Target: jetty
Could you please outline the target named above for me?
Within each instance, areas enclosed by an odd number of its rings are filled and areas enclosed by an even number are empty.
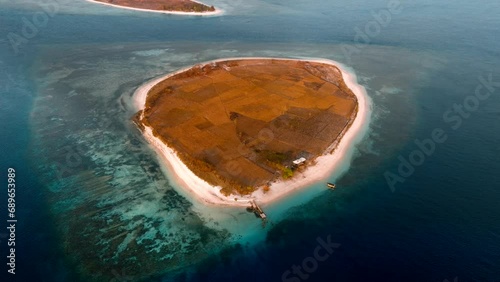
[[[265,213],[261,208],[255,201],[256,200],[252,200],[251,202],[250,200],[250,205],[251,205],[248,209],[249,211],[254,212],[255,215],[263,220],[263,222],[265,222],[267,221],[267,217]]]

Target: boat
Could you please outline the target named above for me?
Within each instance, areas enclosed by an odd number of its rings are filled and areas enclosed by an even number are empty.
[[[333,189],[337,188],[336,187],[336,185],[332,183],[327,182],[329,183],[327,183],[328,188]]]

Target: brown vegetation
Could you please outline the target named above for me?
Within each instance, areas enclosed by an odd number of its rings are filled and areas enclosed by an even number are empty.
[[[330,145],[337,140],[356,115],[357,103],[355,95],[346,87],[339,69],[332,65],[294,60],[249,59],[219,62],[195,67],[166,79],[152,88],[149,92],[142,120],[137,120],[139,124],[151,126],[155,135],[176,151],[181,159],[196,175],[214,185],[220,185],[226,194],[234,193],[247,194],[279,178],[293,178],[295,168],[292,161],[303,156],[310,162],[330,149]]]
[[[216,10],[213,6],[209,6],[199,3],[188,0],[93,0],[95,1],[128,7],[144,9],[162,11],[190,12],[196,12],[200,13],[205,12],[212,12]]]

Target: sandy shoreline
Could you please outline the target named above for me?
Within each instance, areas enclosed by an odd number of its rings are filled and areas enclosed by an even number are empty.
[[[196,64],[201,65],[230,60],[261,59],[290,60],[315,62],[333,65],[341,70],[344,81],[358,99],[358,111],[355,119],[338,144],[333,154],[316,157],[316,164],[308,167],[302,172],[297,174],[290,180],[285,181],[281,180],[274,182],[266,194],[261,189],[248,196],[237,196],[233,195],[226,197],[220,191],[220,187],[214,187],[194,174],[180,159],[174,151],[153,135],[150,127],[146,127],[143,133],[145,137],[161,157],[180,185],[196,198],[202,202],[209,204],[231,206],[248,206],[248,201],[255,200],[260,204],[269,204],[306,186],[327,178],[342,161],[347,151],[354,145],[354,141],[368,118],[370,111],[369,99],[364,88],[357,83],[356,76],[348,71],[339,62],[323,59],[305,59],[250,57],[243,58],[227,58]],[[139,111],[144,108],[148,92],[156,84],[174,75],[185,71],[194,67],[191,66],[150,81],[139,87],[132,96],[135,109]]]
[[[94,3],[109,6],[117,8],[146,12],[160,13],[167,14],[181,15],[202,16],[216,16],[221,15],[225,12],[224,11],[220,9],[215,8],[217,9],[215,11],[207,12],[192,12],[170,11],[165,11],[146,9],[130,7],[119,5],[107,3],[102,2],[93,0],[85,0],[92,3]],[[198,3],[200,4],[207,5],[207,4],[197,1],[192,0],[190,1]]]

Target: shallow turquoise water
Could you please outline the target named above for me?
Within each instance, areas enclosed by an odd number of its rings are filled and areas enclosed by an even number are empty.
[[[18,193],[19,205],[19,281],[69,281],[89,275],[104,281],[154,276],[170,281],[282,281],[282,274],[310,256],[318,244],[316,239],[329,237],[340,245],[330,257],[309,274],[308,281],[451,281],[456,277],[461,281],[498,281],[500,221],[498,203],[498,157],[500,153],[500,106],[499,89],[477,106],[456,130],[442,115],[473,94],[481,76],[498,81],[500,4],[494,3],[479,4],[466,1],[402,1],[403,10],[365,44],[357,45],[356,28],[363,30],[374,19],[372,13],[384,9],[389,1],[325,1],[312,3],[301,1],[212,1],[228,10],[225,16],[208,18],[154,15],[104,8],[86,3],[59,0],[59,12],[15,53],[6,36],[10,33],[22,34],[23,17],[30,19],[41,8],[28,2],[0,3],[2,38],[0,104],[2,170],[14,165],[24,186]],[[373,117],[367,137],[357,147],[350,170],[336,181],[342,190],[319,192],[320,184],[310,188],[309,197],[300,197],[278,207],[269,207],[270,223],[264,230],[247,212],[234,210],[206,213],[206,208],[188,201],[177,193],[160,169],[153,154],[128,121],[133,113],[126,102],[129,95],[145,80],[201,61],[234,56],[320,57],[336,60],[352,67],[373,101]],[[383,172],[397,172],[400,156],[407,158],[417,147],[413,140],[430,138],[435,128],[443,129],[448,137],[393,193],[387,184]],[[346,50],[355,51],[348,57]]]

